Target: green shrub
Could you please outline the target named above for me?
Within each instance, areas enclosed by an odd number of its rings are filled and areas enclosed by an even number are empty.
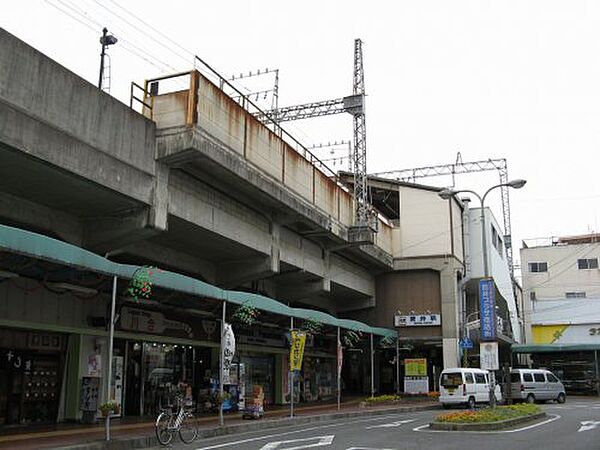
[[[383,395],[375,397],[370,397],[364,400],[368,403],[376,403],[392,401],[397,401],[401,399],[398,396],[394,395]]]
[[[457,423],[480,423],[495,422],[536,414],[541,412],[540,406],[533,404],[514,404],[516,405],[502,406],[494,408],[486,408],[479,410],[469,410],[442,414],[436,417],[436,421],[440,422]]]

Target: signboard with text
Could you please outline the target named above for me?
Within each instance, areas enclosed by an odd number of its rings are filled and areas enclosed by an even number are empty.
[[[398,327],[426,326],[437,326],[441,325],[441,314],[429,314],[420,314],[404,315],[396,314],[394,318],[395,318],[395,326]]]
[[[405,367],[405,376],[414,377],[427,377],[427,358],[415,358],[413,359],[404,359]]]
[[[291,332],[290,360],[290,371],[297,371],[301,370],[304,351],[306,340],[306,333],[302,331],[297,331],[295,330]]]
[[[480,368],[486,370],[498,370],[499,368],[498,346],[497,342],[481,342],[480,345]]]
[[[492,279],[482,279],[479,283],[480,320],[481,341],[492,341],[496,340],[496,313],[495,309],[496,305],[495,300],[495,287]]]

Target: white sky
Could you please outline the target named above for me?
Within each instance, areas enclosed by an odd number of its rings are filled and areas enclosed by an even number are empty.
[[[367,97],[368,172],[453,163],[459,150],[464,161],[507,158],[510,178],[527,178],[526,188],[511,192],[513,239],[517,260],[520,239],[600,231],[599,153],[600,127],[600,1],[443,1],[360,2],[356,1],[229,1],[225,2],[76,0],[25,1],[4,3],[0,17],[1,26],[96,85],[98,74],[100,25],[106,25],[121,41],[109,50],[112,61],[112,94],[128,104],[130,82],[192,68],[192,57],[136,19],[140,18],[186,49],[199,55],[225,75],[267,67],[280,69],[280,106],[337,98],[351,94],[354,38],[363,39]],[[289,123],[285,127],[305,145],[352,138],[352,121],[349,114]],[[496,172],[458,177],[456,187],[482,191],[499,181]],[[270,89],[271,79],[265,77],[243,83],[253,89]],[[498,221],[502,220],[498,193],[489,200]],[[451,180],[429,178],[423,183],[449,186]],[[144,59],[125,51],[125,47],[141,54],[140,47],[146,50]],[[89,25],[85,26],[55,8],[60,8]],[[326,159],[330,153],[321,150],[317,154]],[[137,14],[132,17],[117,5]],[[172,51],[151,39],[150,34]]]

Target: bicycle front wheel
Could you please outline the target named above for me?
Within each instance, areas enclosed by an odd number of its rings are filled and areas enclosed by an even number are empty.
[[[155,430],[157,439],[160,444],[167,446],[172,440],[173,436],[170,425],[171,425],[171,415],[164,412],[162,412],[158,417],[155,424]]]
[[[179,430],[179,434],[180,438],[184,443],[189,444],[193,442],[196,438],[198,434],[198,430],[196,420],[192,414],[186,414],[182,422]]]

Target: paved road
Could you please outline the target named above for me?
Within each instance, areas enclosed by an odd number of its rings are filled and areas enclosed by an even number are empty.
[[[426,411],[415,413],[392,414],[384,416],[359,418],[345,421],[334,421],[326,423],[268,430],[261,432],[201,440],[188,447],[174,442],[174,449],[213,450],[296,450],[321,447],[325,450],[388,450],[421,449],[461,449],[483,448],[487,450],[506,449],[514,450],[527,449],[562,450],[600,450],[600,400],[570,398],[565,405],[550,404],[541,406],[550,416],[537,424],[514,430],[495,432],[435,432],[427,429],[427,425],[439,411]]]

